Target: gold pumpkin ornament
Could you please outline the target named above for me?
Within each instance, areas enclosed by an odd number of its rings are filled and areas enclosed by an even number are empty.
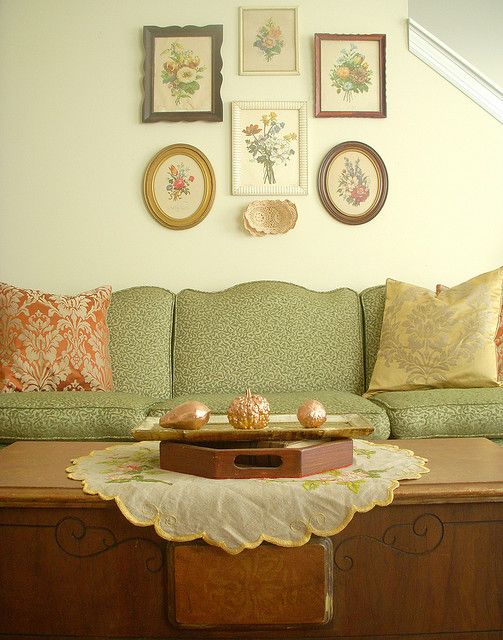
[[[318,428],[326,422],[327,414],[323,405],[318,400],[307,400],[299,406],[297,413],[297,417],[301,425],[306,428]]]
[[[228,408],[227,415],[230,424],[237,429],[262,429],[266,427],[269,421],[270,409],[269,403],[263,396],[252,394],[250,389],[247,389],[245,395],[236,396]]]

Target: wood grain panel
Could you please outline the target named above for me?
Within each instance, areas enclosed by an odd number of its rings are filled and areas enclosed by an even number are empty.
[[[138,528],[131,524],[116,510],[66,509],[0,509],[0,638],[32,633],[53,639],[58,636],[121,637],[129,635],[170,635],[165,603],[166,587],[163,569],[166,543],[156,535],[152,528]]]
[[[330,620],[332,609],[332,546],[329,539],[316,539],[299,548],[283,548],[264,543],[255,549],[245,551],[233,556],[215,547],[194,543],[173,546],[169,565],[172,600],[170,609],[173,624],[182,627],[277,626],[308,625],[313,626],[325,624]]]
[[[335,636],[347,634],[351,629],[356,634],[374,636],[439,633],[452,634],[498,631],[503,635],[503,504],[484,504],[434,505],[429,508],[403,505],[384,509],[374,509],[370,514],[358,514],[346,529],[334,538],[334,592],[337,596],[334,613]],[[354,616],[355,601],[364,615]]]

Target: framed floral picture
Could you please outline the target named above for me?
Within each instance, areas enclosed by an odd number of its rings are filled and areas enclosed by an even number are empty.
[[[318,178],[318,188],[320,197],[324,206],[331,215],[341,222],[354,225],[365,223],[374,218],[382,208],[386,200],[388,189],[388,177],[386,168],[383,161],[374,149],[363,143],[354,141],[338,144],[330,150],[321,163]]]
[[[360,35],[315,34],[315,117],[386,117],[385,58],[386,35],[382,34]]]
[[[232,102],[232,194],[237,195],[307,195],[307,111],[306,102]]]
[[[142,31],[145,48],[143,122],[168,121],[193,121],[197,120],[216,121],[223,121],[223,106],[220,92],[222,81],[222,65],[221,48],[223,36],[223,25],[211,25],[202,27],[189,26],[183,27],[174,26],[168,27],[145,26]]]
[[[144,197],[147,207],[156,220],[165,226],[174,229],[185,229],[194,226],[203,220],[210,210],[213,203],[215,192],[215,178],[212,166],[204,154],[195,147],[184,144],[175,144],[164,148],[154,157],[147,167],[144,178]]]
[[[299,75],[298,17],[297,7],[275,7],[265,8],[241,7],[239,14],[240,49],[239,68],[240,75]]]

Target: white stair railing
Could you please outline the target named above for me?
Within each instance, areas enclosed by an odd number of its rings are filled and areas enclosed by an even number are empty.
[[[499,121],[503,123],[503,90],[472,65],[440,40],[409,17],[408,22],[409,31],[409,51],[427,64],[478,104]]]

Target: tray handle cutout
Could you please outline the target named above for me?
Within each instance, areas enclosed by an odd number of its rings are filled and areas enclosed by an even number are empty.
[[[262,455],[258,454],[251,455],[239,454],[234,459],[234,464],[238,469],[257,468],[278,468],[283,464],[283,460],[280,456],[267,454]]]

